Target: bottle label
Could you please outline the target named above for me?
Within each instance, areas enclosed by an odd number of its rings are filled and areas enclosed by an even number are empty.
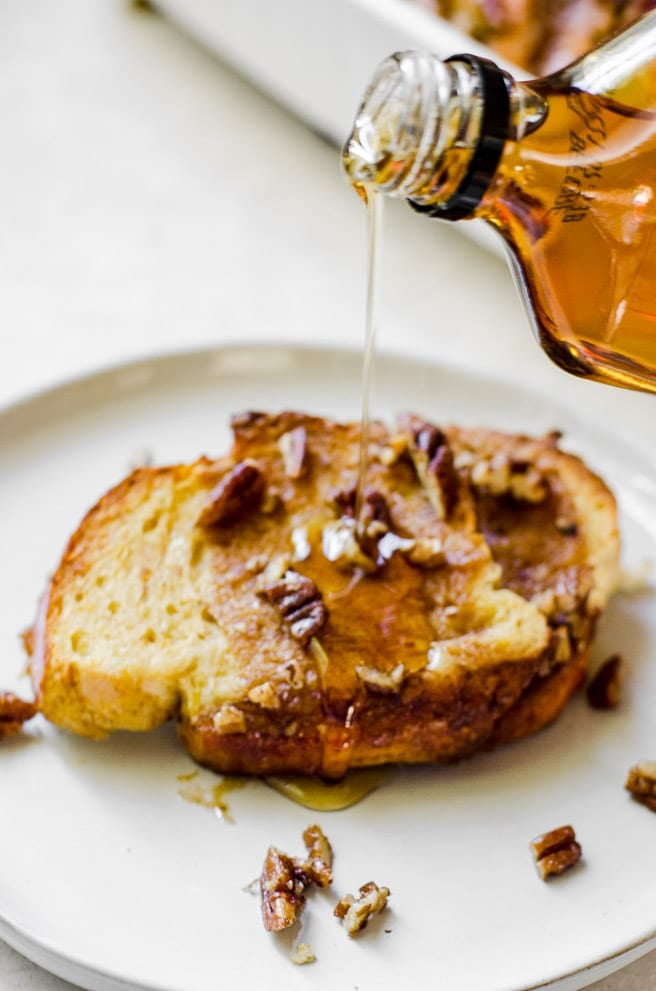
[[[570,160],[551,211],[560,214],[562,221],[566,223],[578,222],[585,219],[603,177],[603,166],[598,155],[605,145],[607,135],[605,122],[597,101],[593,96],[577,91],[573,91],[567,95],[567,104],[572,116],[572,125],[569,131],[569,144]]]

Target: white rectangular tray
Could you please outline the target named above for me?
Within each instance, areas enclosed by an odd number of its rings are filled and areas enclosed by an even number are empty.
[[[485,47],[411,0],[238,0],[158,0],[159,9],[332,142],[340,145],[347,137],[363,91],[378,63],[392,52],[410,48],[428,49],[443,58],[464,51],[488,56],[517,75],[527,75],[510,66]]]

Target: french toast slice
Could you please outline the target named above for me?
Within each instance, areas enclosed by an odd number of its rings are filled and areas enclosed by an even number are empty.
[[[609,488],[578,459],[559,450],[556,434],[539,439],[451,427],[440,429],[414,416],[404,416],[394,432],[379,422],[370,425],[367,485],[362,507],[355,504],[361,426],[290,412],[275,415],[251,413],[233,420],[234,444],[228,457],[168,467],[138,469],[98,501],[71,538],[42,603],[32,636],[31,673],[41,712],[56,725],[98,739],[118,729],[146,731],[175,718],[183,744],[197,761],[218,771],[260,774],[291,772],[338,778],[350,768],[386,763],[450,760],[535,731],[554,718],[583,678],[596,622],[615,583],[619,550],[615,503]]]

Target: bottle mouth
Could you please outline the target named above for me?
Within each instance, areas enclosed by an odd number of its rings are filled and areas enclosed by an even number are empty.
[[[445,63],[429,53],[410,51],[396,53],[381,63],[364,96],[342,156],[342,165],[348,179],[356,187],[374,187],[388,195],[406,198],[424,192],[430,198],[432,179],[441,156],[461,124],[462,108],[454,107],[456,91],[453,66]]]
[[[494,62],[468,54],[455,55],[443,62],[431,53],[408,51],[392,55],[380,65],[363,99],[351,134],[343,150],[342,165],[347,177],[366,200],[369,190],[408,200],[416,209],[444,219],[455,220],[473,216],[492,180],[509,133],[512,81]]]

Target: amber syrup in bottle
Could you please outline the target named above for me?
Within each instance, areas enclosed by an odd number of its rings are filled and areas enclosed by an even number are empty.
[[[615,38],[555,75],[521,83],[489,61],[464,54],[443,62],[427,53],[403,52],[383,62],[367,92],[344,150],[343,167],[354,186],[405,199],[418,210],[447,221],[481,218],[497,231],[507,248],[517,282],[538,339],[549,356],[569,372],[601,381],[656,392],[656,13],[650,13]]]

